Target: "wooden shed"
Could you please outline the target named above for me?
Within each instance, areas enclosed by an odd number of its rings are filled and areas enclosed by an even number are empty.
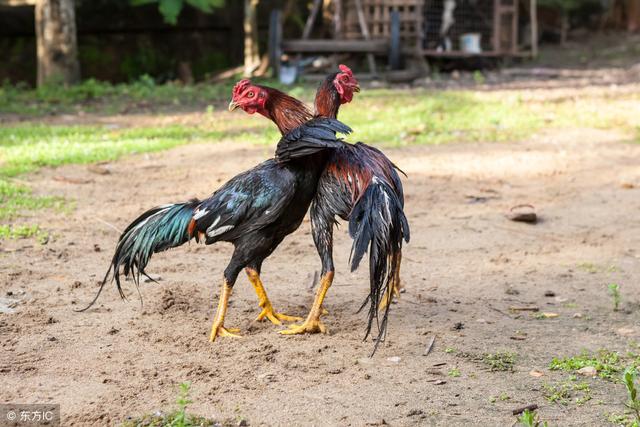
[[[284,40],[277,45],[281,52],[298,54],[311,53],[367,53],[371,69],[375,73],[374,56],[388,56],[391,68],[397,68],[398,61],[394,59],[401,52],[405,57],[434,58],[499,57],[532,55],[531,51],[521,51],[519,22],[530,20],[532,31],[535,31],[535,0],[334,0],[330,2],[315,0],[313,7],[301,39]],[[332,39],[311,39],[312,27],[321,8],[330,3],[332,9],[334,26]],[[526,3],[525,17],[519,16],[521,1]]]

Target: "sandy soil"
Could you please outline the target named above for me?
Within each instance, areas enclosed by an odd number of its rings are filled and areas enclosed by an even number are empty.
[[[623,412],[624,387],[598,379],[589,379],[593,399],[583,405],[550,404],[543,396],[543,384],[568,378],[568,374],[547,370],[551,358],[604,348],[626,352],[632,340],[640,340],[638,297],[640,289],[640,145],[627,143],[628,135],[586,129],[562,131],[514,144],[465,144],[385,150],[406,172],[407,213],[412,227],[412,242],[406,247],[402,275],[407,291],[392,309],[387,342],[369,359],[372,342],[362,342],[365,316],[355,313],[367,288],[366,267],[352,275],[347,268],[350,241],[343,226],[337,234],[336,251],[337,276],[326,302],[329,334],[286,337],[275,334],[279,327],[252,321],[259,311],[253,290],[244,276],[237,281],[226,325],[240,327],[245,338],[209,343],[207,339],[230,246],[187,246],[154,257],[148,271],[161,280],[141,286],[144,304],[141,308],[132,282],[126,282],[130,302],[121,302],[113,285],[106,288],[94,309],[80,314],[71,310],[90,302],[107,267],[118,234],[109,224],[121,230],[140,212],[157,204],[206,195],[227,179],[267,157],[271,148],[217,144],[189,145],[162,153],[135,156],[106,166],[111,174],[97,175],[82,165],[43,170],[28,178],[40,194],[57,194],[78,202],[70,214],[47,212],[29,219],[52,231],[54,237],[44,247],[29,241],[2,242],[0,299],[17,303],[10,313],[0,314],[0,386],[3,402],[60,402],[64,425],[118,424],[127,417],[172,408],[179,382],[192,381],[192,413],[219,419],[247,420],[250,425],[512,425],[512,409],[536,402],[541,418],[553,425],[605,425],[607,412]],[[309,286],[319,263],[306,221],[264,264],[263,279],[275,308],[290,314],[305,315],[314,295]],[[490,372],[485,365],[459,353],[493,353],[500,350],[518,353],[514,372]],[[542,221],[536,225],[510,222],[503,215],[512,205],[533,203]],[[624,310],[613,312],[606,285],[613,282],[621,284]],[[557,318],[537,319],[533,314],[509,311],[511,306],[536,305],[543,312],[557,312]],[[60,176],[90,180],[82,185],[52,179]],[[432,336],[436,343],[429,356],[423,353]],[[489,401],[503,392],[508,400]],[[460,371],[459,378],[447,375],[453,368]],[[532,370],[542,371],[542,378],[529,375]]]

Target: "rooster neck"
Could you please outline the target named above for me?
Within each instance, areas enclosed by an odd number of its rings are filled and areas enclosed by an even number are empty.
[[[337,118],[340,106],[340,96],[333,83],[335,76],[332,74],[323,81],[316,92],[315,105],[315,117]]]
[[[260,113],[274,122],[283,135],[300,126],[312,118],[311,113],[302,102],[277,90],[269,88],[269,94],[264,111],[260,111]]]

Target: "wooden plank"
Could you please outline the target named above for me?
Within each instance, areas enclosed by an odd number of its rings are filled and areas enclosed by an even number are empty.
[[[430,57],[457,58],[484,57],[526,57],[530,55],[530,53],[525,53],[517,52],[515,53],[507,51],[505,52],[500,52],[486,51],[478,53],[472,53],[460,51],[450,51],[424,50],[419,51],[423,56]]]
[[[387,53],[389,46],[389,40],[301,40],[284,40],[282,43],[282,50],[286,52],[301,53],[329,53],[336,52],[359,53]]]

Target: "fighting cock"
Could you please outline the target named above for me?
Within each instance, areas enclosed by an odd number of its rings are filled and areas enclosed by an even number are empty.
[[[370,272],[370,293],[361,308],[370,303],[368,321],[365,338],[369,335],[374,320],[378,319],[378,309],[384,309],[383,317],[379,324],[376,346],[384,337],[391,298],[399,288],[399,272],[401,260],[402,239],[409,241],[409,227],[403,211],[404,201],[402,185],[394,164],[380,151],[363,143],[352,144],[340,143],[333,144],[328,163],[319,181],[317,194],[312,203],[311,214],[312,232],[315,244],[322,261],[322,279],[312,307],[303,325],[292,325],[291,329],[280,332],[284,334],[293,334],[309,332],[326,332],[326,327],[319,321],[323,311],[322,303],[333,280],[334,270],[332,253],[333,245],[333,227],[336,215],[349,222],[349,232],[354,240],[351,255],[351,271],[357,268],[364,254],[369,250]],[[353,98],[353,93],[359,90],[358,82],[349,68],[341,64],[339,72],[330,74],[320,85],[315,98],[316,118],[336,118],[341,104],[350,102]],[[276,159],[283,164],[323,152],[328,145],[308,140],[300,141],[283,138],[276,149]],[[243,107],[244,94],[268,92],[272,89],[263,86],[253,85],[248,81],[242,81],[243,89],[234,93],[234,102],[250,114],[256,112]],[[262,114],[275,122],[282,132],[282,126],[277,117]],[[295,110],[289,110],[289,114],[300,114]],[[300,103],[295,108],[303,108]]]
[[[270,159],[231,179],[207,199],[161,206],[148,210],[131,223],[120,236],[110,267],[95,298],[84,310],[94,304],[107,281],[115,281],[120,295],[124,299],[120,275],[130,276],[138,287],[141,274],[147,276],[145,270],[152,254],[179,246],[193,239],[208,245],[220,241],[231,242],[234,246],[233,255],[224,272],[222,289],[209,340],[213,341],[219,336],[237,337],[237,330],[225,328],[224,321],[232,288],[241,270],[245,269],[256,291],[262,311],[257,320],[267,318],[275,324],[302,319],[275,312],[260,279],[260,271],[263,262],[285,238],[299,227],[316,192],[319,178],[324,170],[330,153],[326,151],[318,151],[313,154],[284,163]],[[314,118],[302,103],[275,89],[268,92],[246,91],[241,83],[234,88],[234,99],[240,90],[243,94],[243,108],[247,111],[257,111],[278,122],[283,135],[282,144],[318,145],[328,147],[340,145],[335,133],[350,133],[349,127],[334,119]],[[235,109],[236,105],[232,100],[230,110]]]

